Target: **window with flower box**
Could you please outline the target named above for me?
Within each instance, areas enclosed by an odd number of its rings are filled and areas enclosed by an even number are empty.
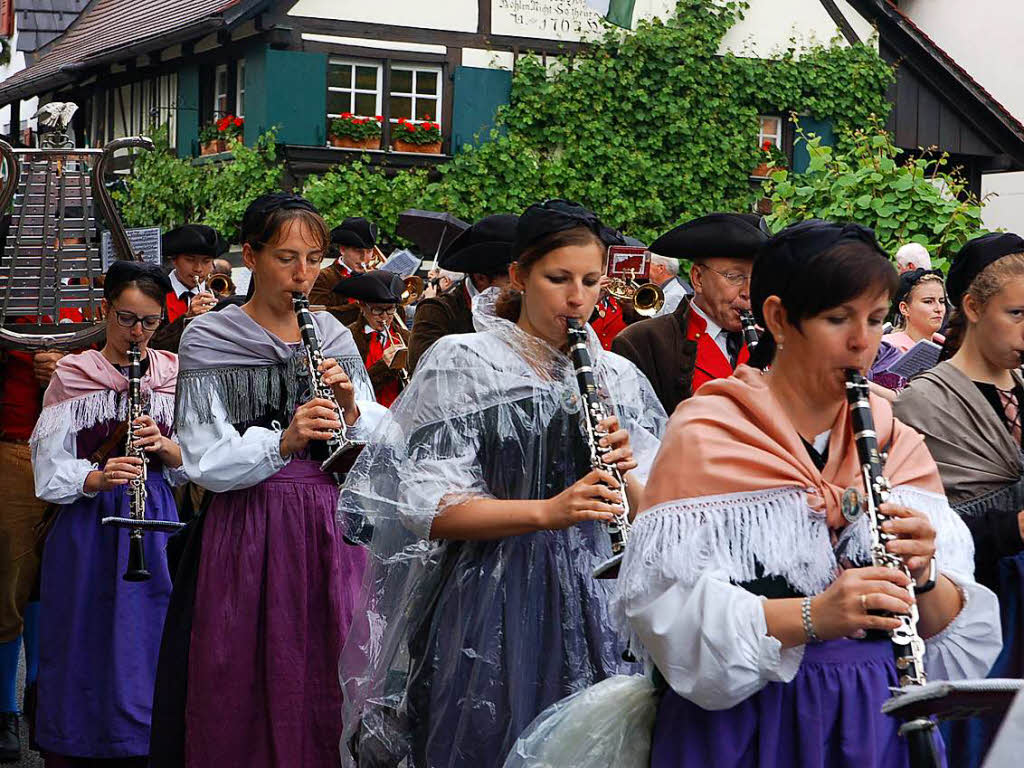
[[[428,121],[440,124],[442,97],[442,84],[441,69],[437,67],[405,65],[393,65],[390,72],[389,112],[388,117],[393,124],[401,119],[413,123]]]
[[[766,178],[776,169],[783,168],[788,166],[785,143],[785,125],[781,116],[761,115],[759,119],[759,125],[757,145],[761,152],[761,159],[751,173],[752,178]]]
[[[330,59],[328,70],[328,83],[327,106],[328,118],[337,118],[346,113],[362,117],[371,117],[381,114],[383,77],[381,64],[337,59]]]

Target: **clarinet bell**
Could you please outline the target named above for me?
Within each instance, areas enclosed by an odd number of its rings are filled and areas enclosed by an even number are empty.
[[[321,469],[328,474],[343,475],[347,474],[355,462],[365,445],[366,444],[345,440],[321,463]]]
[[[131,536],[129,539],[129,546],[128,561],[126,570],[123,576],[124,581],[135,582],[147,581],[152,577],[146,567],[142,536]]]

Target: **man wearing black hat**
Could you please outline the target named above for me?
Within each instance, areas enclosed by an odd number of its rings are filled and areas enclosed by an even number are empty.
[[[339,295],[333,290],[341,280],[367,271],[367,263],[372,260],[378,237],[378,229],[375,223],[363,217],[349,217],[331,231],[329,254],[335,258],[334,263],[321,271],[310,292],[310,303],[326,306],[344,325],[350,325],[360,317],[358,306],[354,301]]]
[[[419,359],[434,342],[447,334],[470,333],[474,331],[471,306],[473,297],[492,286],[505,287],[508,283],[508,267],[512,260],[512,247],[515,240],[518,217],[510,214],[499,214],[485,217],[463,232],[448,246],[438,259],[438,266],[446,270],[465,273],[467,278],[454,284],[446,293],[420,301],[416,309],[409,346],[409,371],[413,371]]]
[[[360,313],[359,317],[348,326],[365,365],[378,402],[389,408],[402,389],[408,376],[407,370],[409,333],[396,318],[405,287],[401,276],[385,270],[374,270],[342,279],[333,290],[340,296],[355,300]]]
[[[749,356],[743,338],[739,312],[750,309],[750,275],[754,256],[766,237],[757,225],[741,214],[715,213],[691,221],[679,226],[657,239],[650,247],[651,251],[670,258],[693,260],[690,275],[694,295],[683,298],[673,313],[637,322],[625,329],[612,341],[612,350],[635,363],[647,376],[667,412],[671,414],[679,403],[689,397],[706,381],[729,376],[738,364],[745,362]]]
[[[163,257],[171,262],[172,268],[168,276],[171,286],[166,298],[167,306],[167,320],[151,339],[149,347],[176,352],[186,319],[201,315],[213,309],[217,302],[217,297],[207,290],[206,281],[212,272],[214,260],[228,251],[228,243],[214,228],[197,224],[187,224],[168,231],[160,238]]]

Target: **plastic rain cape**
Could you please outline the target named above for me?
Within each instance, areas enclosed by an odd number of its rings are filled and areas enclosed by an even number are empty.
[[[542,531],[491,541],[430,541],[431,522],[449,507],[475,497],[542,500],[556,495],[591,470],[581,425],[580,398],[571,362],[565,354],[493,315],[493,292],[484,292],[474,304],[477,333],[443,337],[423,356],[412,382],[392,407],[392,416],[361,455],[341,493],[339,516],[365,516],[374,527],[370,560],[355,620],[339,664],[344,701],[343,765],[359,767],[404,765],[435,768],[500,766],[521,731],[550,704],[617,673],[638,671],[620,658],[626,644],[614,631],[607,607],[614,582],[594,580],[591,568],[611,553],[605,527],[592,521],[558,531]],[[592,331],[589,345],[598,385],[630,434],[642,481],[653,459],[668,419],[645,377],[627,360],[602,350]]]

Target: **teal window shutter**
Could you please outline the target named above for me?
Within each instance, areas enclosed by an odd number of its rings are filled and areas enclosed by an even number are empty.
[[[179,158],[188,158],[198,153],[199,119],[199,70],[197,65],[192,62],[182,67],[178,73],[176,128],[176,153]]]
[[[312,146],[324,146],[326,140],[327,55],[324,53],[269,49],[265,51],[262,89],[266,100],[265,113],[258,120],[260,132],[278,126],[278,143]],[[255,84],[250,88],[249,66],[247,61],[246,82],[247,124],[252,100],[250,94],[260,87]]]
[[[486,141],[493,126],[498,108],[510,101],[512,73],[504,70],[460,66],[455,69],[453,89],[452,150],[453,155],[465,146],[476,143],[478,134],[480,141]]]
[[[820,136],[822,145],[833,146],[835,142],[832,124],[830,120],[816,120],[806,116],[800,116],[797,124],[804,134]],[[793,157],[793,171],[799,173],[805,172],[809,165],[809,154],[804,141],[797,141],[794,146]]]

